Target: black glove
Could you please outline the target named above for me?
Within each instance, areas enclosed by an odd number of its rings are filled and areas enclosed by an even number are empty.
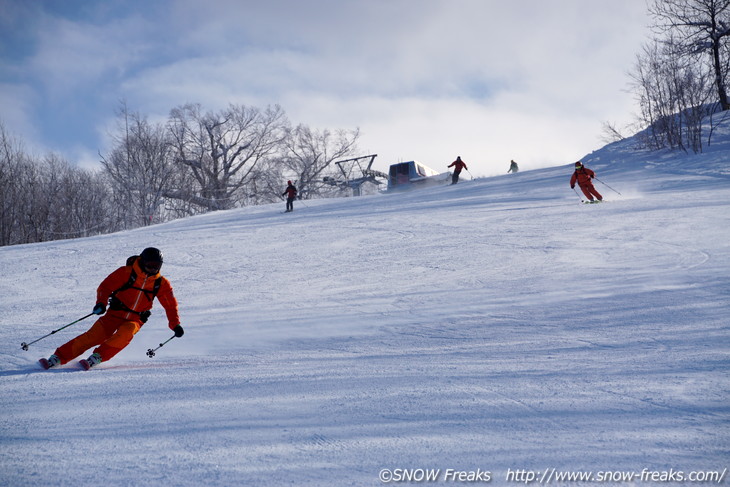
[[[184,331],[181,325],[177,325],[172,331],[175,333],[175,337],[181,337],[184,335]]]
[[[574,189],[575,188],[574,184],[572,187],[571,185],[571,189]]]
[[[101,315],[105,313],[106,309],[106,305],[103,303],[97,303],[93,309],[92,313],[97,315]]]

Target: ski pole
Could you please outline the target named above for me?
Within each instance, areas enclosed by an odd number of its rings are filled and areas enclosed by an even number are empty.
[[[620,195],[622,194],[607,184],[596,177],[595,178],[595,179],[603,184],[613,191]]]
[[[147,356],[151,358],[155,356],[155,352],[165,345],[165,344],[169,342],[177,336],[174,335],[162,343],[160,343],[158,347],[154,349],[150,349],[146,352]]]
[[[466,169],[467,173],[469,173],[471,180],[475,179],[473,177],[473,176],[468,169]]]
[[[575,188],[574,186],[573,188],[572,188],[578,197],[580,198],[581,202],[584,202],[583,198],[580,195]]]
[[[29,346],[60,331],[91,316],[97,314],[93,312],[83,317],[78,319],[51,332],[29,343],[25,342],[21,343],[21,348],[27,352]]]

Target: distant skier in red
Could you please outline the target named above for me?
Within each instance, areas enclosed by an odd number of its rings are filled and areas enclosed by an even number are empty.
[[[591,170],[583,165],[581,161],[575,162],[575,170],[571,178],[570,183],[571,188],[574,190],[576,181],[589,201],[594,201],[594,196],[598,201],[602,201],[602,196],[594,187],[592,183],[592,179],[595,178],[595,173]]]
[[[293,202],[297,195],[297,189],[293,184],[291,180],[288,180],[288,185],[284,192],[283,191],[282,196],[287,195],[286,206],[286,212],[293,212]]]
[[[91,347],[97,346],[89,358],[80,362],[83,367],[87,369],[111,358],[127,346],[149,317],[154,299],[156,296],[166,311],[169,327],[173,330],[176,337],[182,337],[184,332],[178,314],[178,304],[169,281],[159,273],[164,259],[161,252],[155,248],[145,248],[139,256],[132,256],[127,261],[127,265],[120,267],[103,280],[97,291],[97,303],[92,312],[97,315],[105,315],[98,319],[90,329],[58,348],[48,359],[42,358],[39,362],[46,369],[69,362]],[[109,311],[106,312],[106,302],[109,302]]]
[[[459,179],[460,172],[464,169],[469,170],[465,162],[461,160],[459,155],[456,160],[449,165],[448,168],[455,167],[454,172],[452,176],[452,185],[457,183]]]

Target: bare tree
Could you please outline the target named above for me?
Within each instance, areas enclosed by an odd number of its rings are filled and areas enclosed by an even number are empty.
[[[9,136],[0,122],[0,219],[0,245],[9,245],[78,237],[104,233],[115,229],[109,224],[107,203],[110,197],[109,190],[100,175],[73,166],[55,154],[50,154],[41,159],[29,156],[22,148],[22,144]]]
[[[35,210],[38,234],[32,241],[43,241],[83,237],[106,233],[117,229],[108,217],[109,213],[110,189],[105,183],[102,175],[97,172],[88,171],[72,165],[55,154],[49,154],[42,161],[38,161],[35,165],[40,175],[40,183],[37,188],[41,194],[35,194],[36,205]]]
[[[182,199],[196,205],[205,211],[228,209],[246,202],[246,189],[257,165],[271,157],[278,149],[284,135],[287,122],[284,112],[279,106],[269,107],[262,111],[256,108],[239,105],[231,105],[226,109],[216,113],[212,112],[203,113],[199,104],[189,104],[171,110],[169,130],[174,148],[175,162],[190,174],[195,183],[191,191],[183,188],[165,193],[168,197]]]
[[[707,54],[714,73],[714,83],[718,99],[723,111],[730,109],[726,84],[730,57],[728,49],[728,41],[730,37],[730,0],[654,0],[648,11],[657,21],[655,29],[664,33],[671,32],[682,47],[683,54],[692,57]]]
[[[111,190],[100,173],[88,171],[66,164],[66,169],[61,180],[61,187],[54,208],[57,220],[61,225],[51,239],[64,238],[78,238],[111,232],[121,229],[108,218],[111,212]]]
[[[202,212],[278,201],[284,178],[298,179],[303,197],[334,195],[341,190],[324,183],[325,177],[334,172],[333,162],[352,154],[360,131],[317,131],[303,125],[291,129],[282,108],[275,106],[262,110],[252,107],[231,105],[223,111],[203,113],[199,105],[185,105],[172,110],[167,124],[153,124],[137,113],[131,113],[123,102],[117,118],[119,122],[112,150],[101,158],[103,172],[85,171],[70,164],[53,153],[39,159],[28,156],[16,140],[9,136],[0,121],[0,245],[6,245],[85,236],[144,225]]]
[[[118,216],[126,228],[133,228],[159,222],[165,220],[164,210],[165,194],[171,191],[177,183],[176,178],[176,169],[173,163],[173,148],[167,139],[165,124],[153,124],[137,113],[130,113],[125,103],[122,103],[118,116],[118,132],[114,137],[114,147],[108,157],[101,156],[101,162],[111,181],[114,192],[115,203],[118,207]]]
[[[642,136],[647,146],[656,149],[667,147],[673,149],[692,150],[699,153],[702,149],[702,123],[704,116],[708,113],[706,105],[712,93],[710,79],[702,64],[682,55],[681,46],[670,37],[662,41],[655,41],[644,46],[643,53],[638,56],[634,68],[630,74],[640,110],[639,120],[646,129]]]
[[[299,193],[303,199],[328,196],[338,189],[323,182],[325,175],[336,175],[337,168],[333,168],[333,162],[353,154],[360,134],[358,129],[350,131],[337,129],[334,133],[328,130],[313,130],[302,124],[288,131],[284,144],[285,150],[284,154],[279,161],[282,171],[298,181]]]
[[[625,136],[621,132],[621,131],[615,124],[605,120],[602,124],[602,132],[601,139],[604,143],[608,144],[620,141],[625,139]]]
[[[25,155],[19,141],[11,136],[6,130],[4,123],[0,122],[0,241],[0,245],[9,245],[20,241],[16,241],[18,229],[16,224],[19,220],[22,207],[17,204],[23,197],[23,188],[20,182],[20,175],[26,166]]]
[[[251,173],[246,187],[248,191],[242,204],[245,206],[272,203],[281,201],[284,186],[283,182],[289,177],[284,175],[283,167],[280,162],[280,158],[274,157],[267,159],[256,165],[255,169]]]

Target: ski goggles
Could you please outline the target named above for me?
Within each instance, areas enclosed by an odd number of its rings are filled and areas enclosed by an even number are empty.
[[[142,263],[142,268],[147,272],[151,274],[154,274],[159,272],[161,268],[162,263],[160,262],[146,262]]]

